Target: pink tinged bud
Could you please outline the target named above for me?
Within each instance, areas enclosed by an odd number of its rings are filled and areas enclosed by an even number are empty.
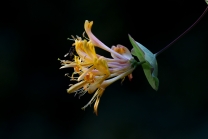
[[[128,50],[129,49],[124,46],[119,44],[116,46],[112,46],[112,48],[110,48],[124,57],[129,60],[133,58],[130,51]],[[111,53],[111,56],[116,59],[118,59],[118,58],[115,54]]]

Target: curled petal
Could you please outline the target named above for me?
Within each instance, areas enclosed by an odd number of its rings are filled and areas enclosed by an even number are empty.
[[[67,68],[74,67],[78,64],[74,63],[70,63],[72,64],[65,64],[64,66],[60,67],[60,69]]]
[[[87,34],[90,39],[91,42],[96,46],[100,47],[100,48],[105,50],[111,53],[113,53],[118,57],[122,59],[122,58],[125,59],[127,58],[123,57],[121,56],[123,55],[119,55],[121,54],[114,52],[116,51],[113,51],[107,46],[103,43],[96,37],[94,35],[91,31],[92,26],[93,22],[92,21],[90,22],[87,20],[86,19],[84,26],[85,30]]]
[[[87,19],[84,24],[84,28],[86,32],[91,32],[92,24],[93,26],[93,21],[89,22]]]
[[[93,21],[89,22],[90,21],[86,20],[84,26],[85,30],[87,34],[90,39],[90,40],[94,45],[99,47],[105,50],[108,48],[105,44],[102,43],[99,39],[95,37],[93,33],[92,34],[91,30],[93,23]]]
[[[87,62],[91,61],[91,59],[90,54],[89,56],[86,52],[86,46],[85,46],[87,42],[86,41],[86,40],[81,41],[83,40],[75,40],[75,48],[77,53],[80,57],[81,59]],[[90,50],[87,50],[88,54],[89,52],[88,51]]]
[[[84,86],[87,82],[86,81],[82,81],[80,82],[79,82],[73,85],[68,89],[67,88],[67,93],[72,93],[76,91],[77,90],[78,90]]]
[[[83,42],[83,49],[87,56],[88,56],[92,59],[97,58],[94,46],[91,42],[87,42],[85,39]]]
[[[109,68],[108,70],[108,65],[105,59],[103,58],[105,57],[100,56],[102,57],[98,57],[100,58],[96,60],[94,64],[97,70],[107,75],[108,77],[110,75]]]
[[[128,50],[129,49],[124,46],[119,44],[116,46],[112,46],[111,49],[123,56],[127,59],[130,60],[132,58],[133,58],[130,51]],[[116,59],[118,59],[118,57],[113,53],[111,53],[111,56]]]
[[[111,55],[114,59],[118,59],[120,58],[115,55],[116,54],[111,53]],[[111,49],[115,51],[116,47],[117,46],[112,46]]]
[[[98,115],[98,111],[97,111],[100,100],[101,97],[105,89],[101,88],[100,88],[97,90],[98,92],[97,98],[94,105],[94,111],[96,115]]]

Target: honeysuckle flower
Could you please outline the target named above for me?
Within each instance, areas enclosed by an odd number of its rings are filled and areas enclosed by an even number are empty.
[[[88,106],[94,103],[94,111],[97,116],[97,111],[99,102],[102,95],[106,88],[107,87],[114,82],[120,79],[124,79],[127,75],[131,81],[132,77],[132,73],[135,68],[135,61],[130,52],[126,47],[121,45],[113,46],[110,48],[107,46],[94,36],[91,30],[93,22],[90,22],[86,20],[84,25],[85,31],[89,38],[88,40],[84,35],[85,40],[77,36],[76,38],[72,36],[74,42],[72,47],[75,47],[76,53],[77,51],[78,56],[75,55],[73,61],[67,60],[60,60],[62,65],[61,69],[64,68],[68,68],[73,67],[74,71],[70,77],[72,81],[73,80],[78,81],[78,83],[69,85],[71,86],[67,90],[68,93],[73,93],[78,94],[81,96],[88,92],[90,94],[94,93],[92,99],[81,109],[85,109]],[[112,58],[107,58],[103,56],[96,54],[95,47],[99,47],[111,53]]]

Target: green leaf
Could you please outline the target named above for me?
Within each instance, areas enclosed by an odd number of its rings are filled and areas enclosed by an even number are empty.
[[[205,1],[208,5],[208,0],[206,0]]]
[[[133,47],[133,48],[131,52],[131,53],[138,58],[140,62],[144,61],[146,62],[142,64],[143,69],[146,77],[149,83],[152,87],[153,89],[158,90],[159,82],[158,78],[157,77],[158,71],[158,67],[156,57],[156,55],[154,54],[141,44],[137,42],[129,35],[129,38],[131,43]]]

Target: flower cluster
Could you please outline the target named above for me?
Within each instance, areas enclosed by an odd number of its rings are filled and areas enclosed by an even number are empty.
[[[88,92],[90,94],[94,93],[92,99],[82,108],[84,109],[88,106],[94,103],[94,111],[97,116],[97,111],[99,102],[102,95],[106,87],[120,79],[124,79],[127,75],[131,80],[132,76],[132,72],[135,68],[134,63],[135,61],[130,52],[126,47],[121,45],[113,46],[110,48],[107,46],[94,36],[91,30],[93,23],[86,20],[84,24],[84,28],[87,35],[88,35],[89,39],[83,35],[84,39],[77,36],[76,38],[72,36],[74,42],[72,46],[75,47],[76,53],[79,55],[74,55],[73,60],[60,60],[62,65],[61,69],[64,68],[68,68],[73,67],[74,71],[70,77],[72,81],[76,79],[77,83],[69,86],[71,87],[66,91],[69,93],[75,93],[81,96]],[[107,51],[111,53],[112,58],[107,58],[103,56],[96,54],[95,46]]]

